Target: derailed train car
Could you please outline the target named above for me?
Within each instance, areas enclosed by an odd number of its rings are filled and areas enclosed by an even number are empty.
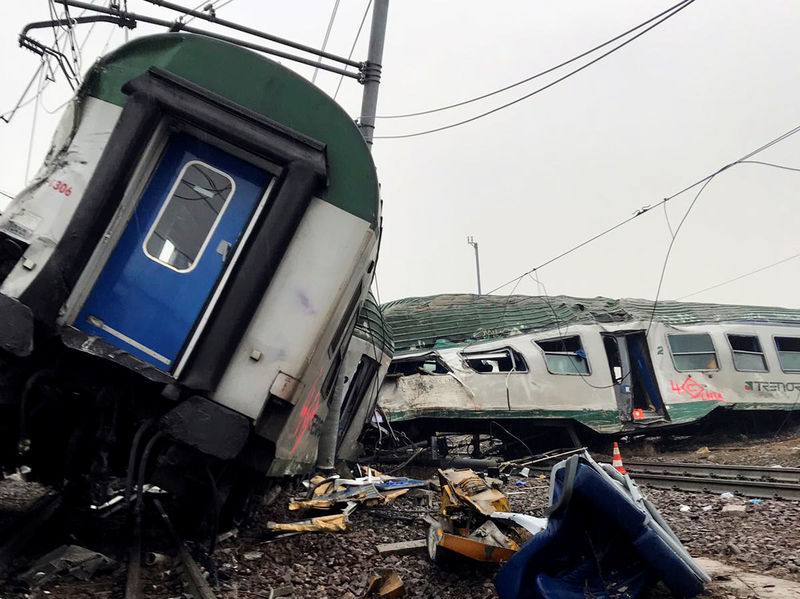
[[[715,412],[783,415],[800,407],[800,310],[780,308],[673,302],[653,302],[626,299],[511,296],[441,295],[400,300],[383,305],[384,315],[394,334],[396,354],[380,393],[379,403],[395,427],[404,427],[419,436],[437,431],[489,431],[494,424],[522,435],[539,433],[551,426],[572,426],[590,436],[659,431],[694,423]]]
[[[42,169],[0,218],[0,419],[3,465],[27,464],[42,478],[59,481],[76,473],[91,473],[94,489],[144,453],[144,470],[163,486],[186,492],[211,481],[221,494],[245,473],[277,476],[308,472],[315,466],[318,445],[347,346],[374,269],[379,228],[378,186],[374,165],[363,138],[349,116],[325,94],[287,68],[241,47],[192,34],[172,33],[139,38],[100,59],[91,70],[65,114]]]
[[[379,389],[389,368],[394,349],[391,332],[382,315],[381,309],[369,293],[363,305],[340,370],[340,380],[334,395],[332,410],[334,417],[325,422],[325,430],[320,442],[320,458],[317,464],[323,469],[332,469],[336,459],[356,461],[363,449],[361,442],[365,426],[371,423],[377,406]]]

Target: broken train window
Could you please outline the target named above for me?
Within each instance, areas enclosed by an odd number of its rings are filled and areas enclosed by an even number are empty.
[[[497,373],[520,372],[527,372],[527,366],[523,358],[519,352],[509,348],[485,352],[467,353],[462,353],[461,356],[467,366],[473,370],[482,373]]]
[[[179,272],[187,272],[194,266],[212,234],[233,193],[235,185],[233,179],[225,173],[200,161],[190,161],[182,169],[168,197],[164,202],[154,223],[144,243],[145,254],[153,260]]]
[[[775,336],[775,341],[779,360],[781,367],[784,372],[800,372],[800,338],[796,337],[779,337]]]
[[[534,341],[543,351],[548,371],[553,374],[584,375],[590,374],[588,359],[582,345],[580,337],[576,335],[557,339]]]
[[[737,371],[756,372],[767,372],[768,369],[758,336],[728,334],[727,336],[732,349],[734,365]]]
[[[679,371],[704,370],[718,370],[718,363],[714,346],[709,333],[699,333],[697,334],[668,334],[667,337],[675,368]]]
[[[430,353],[418,356],[396,359],[391,362],[386,377],[398,376],[404,376],[416,374],[446,374],[451,371],[436,353]]]

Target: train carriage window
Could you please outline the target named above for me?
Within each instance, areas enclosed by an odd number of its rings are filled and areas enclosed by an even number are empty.
[[[732,349],[734,365],[738,371],[753,372],[767,372],[768,370],[765,358],[759,340],[758,336],[738,335],[728,334],[728,339]]]
[[[144,243],[144,251],[150,258],[179,272],[186,272],[191,270],[211,235],[234,190],[234,181],[226,174],[204,163],[197,161],[190,161],[183,168],[176,182],[164,203]]]
[[[697,334],[671,334],[667,337],[675,368],[679,371],[719,370],[715,349],[710,335],[705,333]]]
[[[487,352],[461,354],[461,356],[467,366],[473,370],[480,373],[490,373],[527,372],[527,366],[521,354],[509,348]]]
[[[551,374],[585,375],[590,374],[588,361],[579,336],[572,336],[553,340],[533,341],[544,351],[546,366]]]
[[[800,372],[800,337],[775,337],[775,341],[779,360],[781,367],[784,372]]]
[[[424,355],[409,358],[392,360],[386,376],[390,378],[394,377],[418,374],[446,374],[451,371],[436,353],[429,353]]]

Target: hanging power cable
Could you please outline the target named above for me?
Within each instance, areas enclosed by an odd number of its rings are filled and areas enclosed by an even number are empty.
[[[677,4],[628,30],[596,46],[560,63],[521,80],[490,92],[462,101],[436,108],[403,114],[378,116],[374,118],[391,119],[396,119],[413,117],[431,114],[467,105],[493,96],[517,87],[555,71],[595,52],[629,35],[648,24],[674,10],[688,0],[683,0]]]
[[[324,52],[326,49],[332,28],[338,9],[341,0],[335,0],[329,20],[323,42],[321,49]],[[316,79],[319,69],[320,68],[316,67],[315,68],[312,75],[311,82],[314,83]],[[322,57],[319,57],[317,62],[318,64],[322,62]]]
[[[699,290],[676,298],[676,301],[682,300],[689,297],[692,297],[728,284],[742,279],[769,269],[800,257],[800,253],[797,253],[790,256],[748,272],[708,287]]]
[[[521,97],[474,116],[457,122],[431,129],[407,134],[375,136],[375,139],[400,139],[411,138],[430,134],[450,129],[473,122],[512,106],[542,92],[573,76],[621,49],[634,41],[692,4],[696,0],[685,0],[667,11],[666,15],[657,20],[648,27],[606,52],[575,69],[547,84]]]
[[[51,56],[47,56],[37,67],[30,80],[23,91],[16,105],[11,109],[0,115],[0,119],[8,124],[18,110],[36,101],[41,94],[54,79],[50,64]],[[46,69],[48,73],[45,78],[44,85],[32,96],[26,99],[28,93],[38,79],[42,69]],[[66,34],[65,30],[57,33],[54,28],[54,33],[56,36],[56,47],[58,48],[60,42]],[[82,49],[91,33],[91,27],[89,33],[80,47]],[[84,9],[79,15],[80,18],[88,10]],[[90,4],[95,4],[96,0],[90,0]],[[51,17],[54,16],[51,10]]]
[[[491,290],[486,294],[491,294],[509,285],[517,282],[529,274],[547,266],[621,227],[626,224],[698,186],[707,183],[718,174],[737,164],[757,164],[787,170],[799,170],[792,167],[765,162],[749,160],[755,155],[796,134],[800,129],[800,125],[791,129],[735,161],[724,166],[713,173],[697,181],[666,198],[657,204],[643,207],[631,216],[608,228],[580,243],[514,278]],[[680,224],[673,235],[677,234]]]
[[[350,51],[347,57],[349,61],[351,59],[360,36],[366,19],[370,8],[372,4],[372,0],[368,0],[367,4],[358,29],[353,43],[351,47]],[[340,76],[333,98],[335,100],[338,94],[344,78],[344,75],[340,75]]]

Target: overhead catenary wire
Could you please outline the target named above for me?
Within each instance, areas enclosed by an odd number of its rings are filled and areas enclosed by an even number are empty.
[[[602,43],[571,58],[537,73],[505,86],[472,98],[436,108],[401,114],[375,116],[379,119],[400,119],[432,114],[467,105],[493,96],[517,87],[555,71],[595,52],[625,37],[675,9],[689,0],[683,0],[664,11]]]
[[[46,77],[44,86],[33,96],[27,99],[26,96],[37,80],[41,70],[46,68],[52,72],[50,65],[50,61],[51,57],[48,56],[38,65],[15,106],[9,110],[0,115],[0,120],[9,123],[17,111],[36,101],[38,97],[54,79],[52,74]],[[66,35],[66,31],[62,31],[58,35],[58,41]],[[89,33],[81,46],[81,50],[91,32],[91,27]],[[83,9],[79,15],[80,18],[88,9]],[[92,5],[98,0],[90,0],[90,5]]]
[[[676,298],[676,300],[682,300],[689,297],[692,297],[742,279],[764,271],[798,258],[800,258],[800,252],[766,265],[747,272],[732,278],[688,294]]]
[[[211,3],[206,0],[204,0],[190,10],[195,11],[201,8],[206,12],[212,15],[217,11],[234,1],[235,0],[227,0],[221,4],[217,4],[223,0],[215,0]],[[181,16],[177,20],[185,25],[189,23],[197,17],[191,16],[184,21]],[[126,11],[127,13],[127,6]]]
[[[365,10],[352,45],[347,57],[349,61],[351,59],[360,36],[371,6],[372,4],[372,0],[368,0]],[[333,98],[335,100],[340,90],[344,77],[343,75],[340,75]]]
[[[426,130],[406,134],[375,136],[375,139],[404,139],[422,136],[455,128],[478,120],[515,105],[552,87],[575,75],[623,48],[692,4],[696,0],[685,0],[666,12],[668,13],[635,35],[595,58],[549,83],[532,91],[518,98],[472,117],[446,125]]]
[[[338,10],[340,0],[334,0],[334,3],[329,20],[321,49],[323,52],[326,50],[332,29]],[[316,79],[319,70],[319,66],[316,66],[313,72],[311,82],[314,83]],[[318,65],[322,62],[322,57],[320,56],[317,61]]]
[[[676,239],[684,223],[685,223],[704,190],[713,181],[716,176],[732,167],[741,164],[754,164],[788,170],[799,170],[793,168],[766,162],[748,160],[753,156],[762,151],[772,146],[780,140],[786,139],[787,134],[783,134],[774,140],[740,158],[740,159],[721,168],[707,178],[700,188],[681,219],[672,236],[666,252],[660,275],[646,334],[649,334],[656,313],[665,274],[669,259]],[[800,126],[791,130],[795,132],[800,129]]]
[[[800,129],[800,125],[798,125],[745,155],[741,158],[726,165],[665,198],[660,202],[654,205],[647,205],[640,209],[631,216],[607,228],[584,241],[568,249],[487,292],[487,295],[492,294],[501,289],[520,280],[529,274],[537,271],[569,255],[604,236],[660,206],[667,203],[692,189],[707,182],[718,174],[738,164],[755,164],[787,170],[798,170],[792,167],[766,162],[749,160],[754,156],[796,134]]]

